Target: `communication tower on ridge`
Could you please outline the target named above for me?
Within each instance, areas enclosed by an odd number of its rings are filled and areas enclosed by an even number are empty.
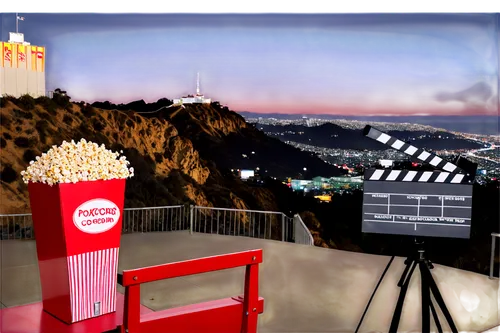
[[[32,45],[24,40],[24,34],[18,32],[18,27],[19,21],[24,21],[24,17],[21,17],[16,14],[16,32],[10,32],[8,42],[0,41],[0,96],[5,95],[9,95],[18,98],[26,94],[36,97],[45,96],[46,92],[45,81],[45,69],[46,47]]]
[[[200,92],[200,86],[199,71],[197,74],[197,83],[196,96],[200,96],[201,95]]]
[[[201,94],[200,89],[200,77],[198,72],[197,74],[196,91],[196,95],[191,95],[185,96],[181,98],[175,99],[173,101],[174,104],[208,104],[212,103],[210,98],[205,98],[203,94]]]

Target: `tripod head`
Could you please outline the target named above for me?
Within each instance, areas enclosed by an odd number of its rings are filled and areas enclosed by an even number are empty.
[[[409,256],[405,262],[405,264],[410,264],[412,260],[413,261],[418,262],[416,263],[423,262],[431,269],[434,267],[429,259],[426,258],[425,253],[426,252],[425,247],[425,242],[423,238],[419,237],[415,237],[414,240],[414,244],[416,251],[414,252],[416,252],[413,256]]]

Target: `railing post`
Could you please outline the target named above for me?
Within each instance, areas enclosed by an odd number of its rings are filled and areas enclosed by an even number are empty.
[[[284,243],[285,239],[285,216],[282,212],[282,240]]]
[[[490,273],[489,278],[492,279],[493,279],[494,262],[495,254],[495,248],[496,242],[495,237],[498,237],[498,234],[492,233],[491,235],[492,239],[491,248],[490,267]],[[499,277],[500,279],[500,276]]]
[[[190,205],[190,211],[189,215],[190,221],[190,233],[192,236],[193,232],[193,227],[194,211],[194,206],[192,205]]]
[[[292,222],[294,226],[294,243],[298,243],[298,239],[301,237],[297,234],[299,233],[299,228],[297,226],[297,215],[296,213],[293,217]]]

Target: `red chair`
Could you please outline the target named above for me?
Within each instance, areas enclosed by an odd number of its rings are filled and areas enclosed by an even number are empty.
[[[124,271],[118,275],[118,283],[125,287],[125,298],[123,324],[120,328],[121,333],[198,333],[257,333],[258,314],[263,314],[264,299],[258,296],[258,275],[259,265],[262,261],[262,249],[228,254],[196,259]],[[206,302],[140,315],[140,284],[166,279],[238,267],[246,265],[244,292],[243,296],[234,297]]]

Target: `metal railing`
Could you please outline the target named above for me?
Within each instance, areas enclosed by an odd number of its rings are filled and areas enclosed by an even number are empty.
[[[141,208],[125,208],[123,214],[122,233],[147,232],[170,231],[189,230],[188,218],[189,210],[188,206],[179,205],[177,206],[147,207]]]
[[[10,214],[6,215],[0,215],[0,239],[34,239],[34,233],[32,225],[32,218],[31,214]]]
[[[293,241],[293,219],[280,212],[251,210],[232,209],[208,207],[192,206],[191,209],[190,219],[191,231],[196,232],[226,235],[240,236],[287,241]]]
[[[177,231],[189,229],[191,233],[195,232],[226,235],[242,236],[283,241],[309,245],[313,245],[312,237],[309,231],[298,215],[292,218],[280,212],[235,209],[179,205],[177,206],[147,207],[141,208],[125,208],[123,212],[122,233]],[[0,239],[35,239],[31,214],[0,214]]]
[[[496,239],[494,238],[500,238],[500,234],[496,233],[493,233],[491,234],[492,238],[491,248],[490,267],[490,273],[489,278],[492,279],[493,277],[494,267],[495,251]],[[499,269],[499,279],[500,277],[500,267]]]
[[[303,244],[308,245],[314,246],[314,240],[309,230],[302,220],[300,216],[301,215],[296,214],[293,219],[294,223],[295,237],[295,243]]]

